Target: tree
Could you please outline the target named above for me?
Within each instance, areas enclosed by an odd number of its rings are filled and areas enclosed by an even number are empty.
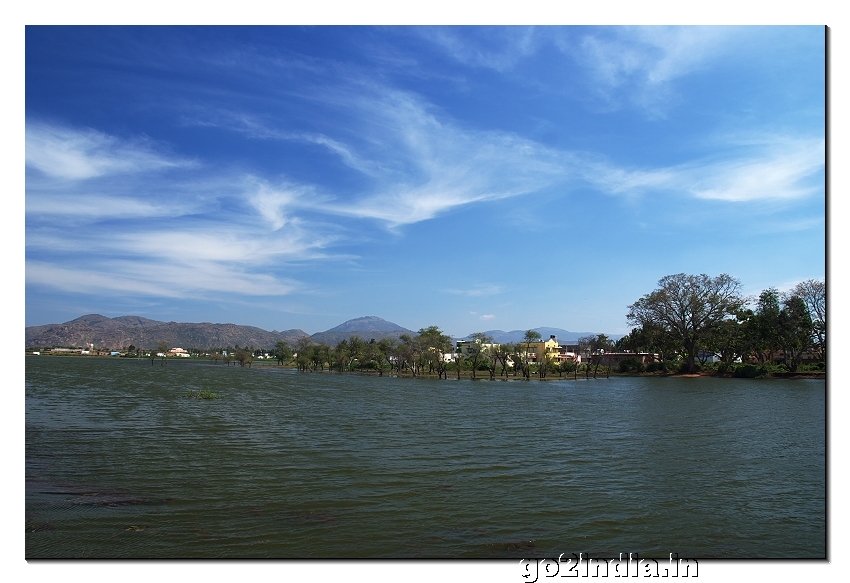
[[[419,336],[412,337],[407,334],[402,334],[399,338],[401,342],[399,353],[401,359],[410,369],[413,377],[417,376],[421,359],[422,349]],[[399,373],[401,368],[400,366]]]
[[[476,379],[476,371],[484,356],[484,344],[493,344],[493,338],[482,332],[477,332],[470,335],[471,342],[466,345],[468,348],[468,353],[467,355],[472,364],[472,379]]]
[[[236,361],[239,363],[240,367],[246,366],[250,367],[253,360],[253,351],[247,348],[241,348],[236,351],[235,356]]]
[[[396,340],[391,338],[382,338],[377,344],[376,358],[379,369],[379,375],[382,376],[384,363],[388,364],[391,372],[393,367],[397,360],[396,354],[397,350]]]
[[[553,356],[547,353],[543,353],[538,360],[538,375],[541,379],[545,378],[550,370],[554,370],[557,366],[553,357]]]
[[[799,283],[790,291],[789,295],[801,298],[807,307],[812,320],[813,332],[816,340],[814,344],[822,359],[826,358],[826,287],[824,281],[811,279]]]
[[[780,347],[780,316],[781,310],[778,290],[772,287],[763,291],[759,296],[756,314],[756,342],[755,347],[758,352],[759,361],[763,364],[767,360],[772,361],[774,352]]]
[[[802,359],[803,353],[812,347],[813,333],[813,324],[811,316],[804,300],[798,296],[793,295],[784,299],[779,318],[779,335],[786,362],[792,372],[796,371]]]
[[[331,361],[331,367],[335,366],[339,372],[343,372],[351,362],[350,358],[350,346],[347,340],[343,339],[332,349],[330,357]]]
[[[500,376],[508,377],[508,367],[509,363],[513,364],[512,356],[516,353],[515,345],[510,343],[496,345],[496,352],[495,356],[498,362],[501,366]]]
[[[350,336],[348,343],[348,359],[347,366],[350,371],[356,362],[358,366],[362,366],[363,362],[366,358],[366,351],[367,343],[357,336]]]
[[[483,349],[482,354],[486,364],[491,380],[493,380],[500,361],[500,345],[492,343],[492,337],[491,339],[491,343]]]
[[[753,330],[757,328],[755,313],[750,309],[739,311],[734,318],[727,318],[709,331],[704,340],[704,345],[709,351],[720,355],[721,361],[728,369],[738,358],[743,359],[751,353],[757,341],[757,337]]]
[[[660,329],[644,325],[638,328],[631,329],[628,335],[621,337],[614,345],[616,350],[622,352],[647,353],[661,352],[659,349],[659,343]]]
[[[519,350],[517,353],[518,358],[515,362],[519,365],[524,378],[529,380],[530,376],[530,360],[531,344],[541,341],[541,334],[534,330],[527,330],[524,335],[522,343],[524,346],[524,350]]]
[[[285,362],[289,362],[292,358],[293,353],[292,349],[286,341],[282,340],[276,343],[274,355],[277,360],[278,364],[281,365]]]
[[[443,355],[450,352],[452,347],[452,340],[450,336],[443,334],[441,330],[436,326],[431,326],[419,330],[418,334],[419,344],[423,348],[422,357],[427,363],[429,367],[429,373],[436,369],[439,378],[445,377],[446,373],[446,363]]]
[[[309,363],[313,372],[317,370],[324,371],[324,364],[330,360],[330,346],[325,343],[318,343],[320,344],[315,344],[309,347],[308,351],[308,357]]]
[[[295,352],[296,363],[299,370],[306,372],[310,364],[310,350],[314,343],[309,337],[301,337],[296,343],[296,354]]]
[[[155,354],[161,354],[161,366],[165,363],[167,357],[168,347],[167,343],[161,340],[158,344]],[[154,356],[152,356],[151,360],[153,365]]]
[[[674,339],[686,358],[686,365],[689,372],[696,371],[695,359],[701,342],[710,330],[742,307],[744,301],[740,294],[740,282],[725,273],[713,278],[703,274],[697,276],[681,273],[663,277],[658,283],[658,288],[629,306],[627,320],[630,324],[642,326],[647,324],[660,327],[668,337]]]

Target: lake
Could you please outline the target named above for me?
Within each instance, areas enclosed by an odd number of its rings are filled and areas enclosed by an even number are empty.
[[[522,558],[585,552],[597,557],[637,552],[640,556],[706,558],[824,558],[826,553],[825,382],[815,380],[620,377],[539,382],[417,379],[300,372],[274,366],[247,368],[197,361],[170,361],[164,366],[133,359],[35,356],[26,358],[26,558],[165,558],[264,557],[287,558]],[[189,399],[188,392],[215,391],[219,399]]]

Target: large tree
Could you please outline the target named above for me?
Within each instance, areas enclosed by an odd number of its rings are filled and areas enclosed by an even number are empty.
[[[695,360],[701,342],[707,333],[742,307],[744,301],[740,294],[740,282],[725,273],[712,278],[705,274],[695,275],[680,273],[666,276],[659,280],[657,289],[641,298],[629,307],[627,318],[629,324],[658,326],[672,339],[676,341],[686,359],[687,371],[696,371]]]
[[[429,369],[429,373],[436,369],[438,373],[438,377],[444,377],[446,373],[446,363],[443,355],[452,351],[452,340],[450,336],[443,334],[441,330],[436,326],[428,326],[430,327],[420,329],[418,333],[419,342],[423,349],[422,356],[423,360],[427,362]]]
[[[802,299],[808,309],[812,322],[815,339],[815,346],[821,354],[821,358],[825,359],[826,351],[826,290],[825,281],[811,279],[799,283],[789,292],[788,297],[797,296]]]
[[[809,311],[804,300],[798,296],[792,295],[784,299],[779,321],[781,346],[785,356],[785,362],[791,371],[796,371],[802,359],[804,353],[812,348],[813,336],[813,322]]]

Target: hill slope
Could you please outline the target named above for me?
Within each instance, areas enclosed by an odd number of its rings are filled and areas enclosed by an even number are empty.
[[[400,335],[405,334],[415,335],[415,332],[383,319],[375,316],[366,316],[347,321],[326,331],[313,334],[310,338],[317,343],[324,343],[334,346],[342,340],[346,340],[352,336],[356,336],[366,341],[373,339],[377,341],[386,338],[398,339]]]
[[[90,314],[65,323],[27,327],[25,331],[26,347],[47,347],[51,346],[80,347],[94,344],[95,348],[118,349],[134,345],[140,348],[154,348],[162,341],[170,347],[197,348],[202,349],[244,346],[259,348],[272,348],[281,339],[293,344],[300,338],[308,336],[303,330],[295,329],[279,332],[271,332],[254,327],[230,324],[162,322],[134,316],[125,316],[110,318],[97,314]]]

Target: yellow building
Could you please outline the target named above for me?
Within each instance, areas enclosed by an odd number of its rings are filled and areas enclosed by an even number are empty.
[[[559,359],[560,349],[555,335],[551,335],[548,340],[528,343],[524,342],[519,343],[520,349],[526,353],[526,357],[532,362],[542,361],[544,354],[554,360]]]

